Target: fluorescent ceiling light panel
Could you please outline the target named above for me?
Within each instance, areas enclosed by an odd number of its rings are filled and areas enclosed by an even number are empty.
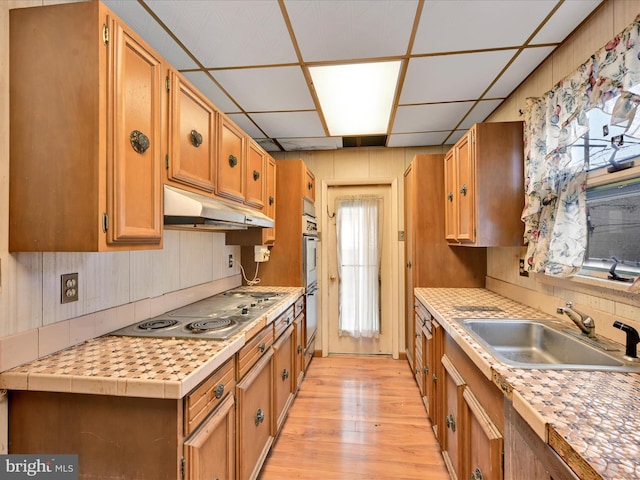
[[[400,60],[390,62],[370,63],[309,67],[314,86],[331,136],[386,134],[398,78]]]

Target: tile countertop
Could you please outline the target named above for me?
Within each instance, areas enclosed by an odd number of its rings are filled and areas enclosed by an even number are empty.
[[[484,374],[505,392],[512,401],[514,407],[540,437],[552,447],[583,479],[640,479],[640,375],[631,373],[586,371],[520,369],[509,367],[496,360],[452,319],[459,317],[550,319],[549,315],[485,289],[417,288],[415,293],[454,340],[469,356]],[[464,311],[464,306],[483,306],[498,307],[503,311]]]
[[[0,388],[10,390],[28,390],[176,399],[182,398],[232,356],[254,335],[265,326],[270,324],[303,294],[303,289],[295,287],[245,287],[252,291],[276,291],[286,295],[281,301],[275,304],[260,317],[230,338],[223,341],[192,339],[167,339],[140,337],[126,337],[105,335],[9,370],[0,374]]]

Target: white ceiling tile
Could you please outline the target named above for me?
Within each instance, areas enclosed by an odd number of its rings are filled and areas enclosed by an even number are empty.
[[[563,41],[603,0],[570,0],[564,2],[551,18],[536,35],[530,44],[557,43]]]
[[[516,52],[515,50],[502,50],[498,51],[464,54],[415,58],[410,60],[400,99],[400,104],[409,104],[477,99],[482,94]]]
[[[525,42],[556,4],[558,0],[520,0],[516,1],[494,0],[426,0],[413,48],[413,54],[485,49],[491,48],[517,46]]]
[[[342,149],[342,137],[316,137],[314,138],[278,138],[277,141],[286,151],[319,150],[327,150]]]
[[[265,151],[270,152],[276,152],[281,151],[281,150],[273,140],[269,138],[255,138],[256,141]]]
[[[456,126],[466,113],[473,106],[473,102],[457,102],[455,103],[437,104],[406,106],[402,106],[398,107],[392,129],[392,133],[411,133],[441,131],[451,130],[451,128]]]
[[[228,117],[242,129],[246,133],[253,138],[265,137],[265,133],[260,130],[251,120],[248,116],[242,113],[235,114],[229,114]]]
[[[528,48],[523,50],[498,80],[484,96],[486,98],[505,98],[552,52],[554,47],[539,47],[537,48]]]
[[[321,137],[325,135],[321,122],[316,112],[288,112],[266,113],[255,113],[251,115],[252,118],[267,135],[272,138],[287,137]]]
[[[220,70],[211,72],[214,77],[229,94],[248,112],[257,112],[316,109],[305,78],[300,67],[271,67],[248,69]]]
[[[159,53],[173,66],[178,69],[187,69],[196,68],[197,64],[191,58],[157,22],[138,2],[127,0],[104,0],[105,5],[111,9],[117,15],[155,50]]]
[[[226,113],[231,113],[240,112],[240,108],[216,85],[206,73],[199,71],[195,72],[184,72],[183,75],[220,110]]]
[[[390,135],[387,144],[388,147],[401,147],[420,146],[437,145],[442,144],[449,134],[451,132],[445,132],[416,133],[412,134],[394,134]]]
[[[446,141],[448,145],[452,145],[456,143],[467,131],[469,129],[463,129],[465,130],[459,129],[461,130],[455,130],[450,137],[446,139]]]
[[[285,3],[302,56],[305,62],[352,59],[406,55],[418,2],[414,0],[372,1],[357,1],[331,0],[311,2],[295,0]]]
[[[473,124],[483,122],[502,102],[502,100],[487,100],[483,101],[480,101],[471,111],[463,121],[457,128],[464,129],[469,129]]]
[[[149,2],[149,6],[206,68],[218,68],[238,66],[276,64],[297,62],[297,57],[277,1],[273,0],[245,0],[241,1],[225,0],[208,1],[196,0],[164,0]]]

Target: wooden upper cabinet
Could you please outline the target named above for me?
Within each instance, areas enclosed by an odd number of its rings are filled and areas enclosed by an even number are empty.
[[[305,197],[314,202],[315,202],[315,175],[307,167],[306,169],[304,180],[303,192]]]
[[[247,165],[245,176],[245,183],[244,187],[245,197],[245,203],[248,205],[261,210],[265,204],[265,195],[266,189],[265,178],[265,166],[267,154],[260,146],[251,139],[247,139],[247,153],[246,157]]]
[[[264,213],[275,222],[276,218],[276,162],[272,157],[268,155],[266,160],[265,177],[266,191],[265,200],[266,204]],[[263,229],[263,245],[272,245],[275,243],[276,235],[276,230],[275,226],[273,228]]]
[[[165,62],[100,2],[81,2],[10,10],[10,126],[9,251],[94,251],[162,248],[161,161],[164,143],[162,124],[163,99],[162,92],[166,67]]]
[[[523,225],[520,219],[524,203],[524,151],[522,122],[476,123],[451,149],[445,157],[445,196],[446,240],[452,244],[476,246],[519,246],[523,244]]]
[[[207,193],[213,193],[215,185],[215,165],[217,141],[216,131],[217,119],[217,112],[211,103],[180,74],[174,70],[170,70],[168,79],[169,99],[169,157],[166,165],[168,181],[190,186],[198,189]]]
[[[219,150],[217,166],[217,176],[216,195],[240,202],[244,202],[244,191],[245,145],[245,134],[236,125],[223,115],[220,116],[219,141]]]

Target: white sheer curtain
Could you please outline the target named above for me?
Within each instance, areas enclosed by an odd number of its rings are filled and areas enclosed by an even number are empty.
[[[339,285],[339,334],[355,337],[377,337],[380,333],[380,284],[381,240],[379,220],[382,201],[380,197],[363,197],[341,197],[336,200],[336,224]]]

